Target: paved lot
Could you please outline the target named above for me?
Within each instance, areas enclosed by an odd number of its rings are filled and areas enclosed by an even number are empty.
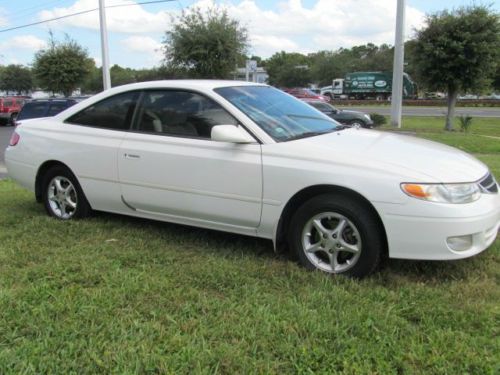
[[[456,116],[465,115],[469,115],[473,117],[496,117],[500,119],[500,108],[496,107],[492,108],[470,107],[464,108],[458,106],[455,110]],[[414,116],[445,116],[447,111],[446,107],[403,107],[403,115]],[[367,113],[375,112],[384,115],[390,115],[390,106],[340,106],[339,104],[338,108],[361,111]]]
[[[8,145],[11,135],[14,129],[14,127],[10,127],[0,126],[0,179],[7,177],[6,171],[7,172],[4,161],[4,153],[5,149]]]

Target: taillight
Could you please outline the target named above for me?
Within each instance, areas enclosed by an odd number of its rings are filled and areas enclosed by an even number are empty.
[[[19,143],[20,139],[20,137],[18,133],[14,132],[13,133],[11,137],[9,142],[9,146],[15,146]]]

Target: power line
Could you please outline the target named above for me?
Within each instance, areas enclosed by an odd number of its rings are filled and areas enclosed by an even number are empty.
[[[1,30],[0,29],[0,33],[6,32],[18,29],[24,28],[41,24],[54,21],[71,17],[84,14],[90,13],[99,10],[99,8],[91,9],[70,14],[46,20],[23,25],[5,29]],[[106,6],[106,8],[114,8],[130,6],[146,5],[151,4],[172,2],[177,0],[157,0],[155,1],[149,1],[141,2],[130,4],[121,4]]]

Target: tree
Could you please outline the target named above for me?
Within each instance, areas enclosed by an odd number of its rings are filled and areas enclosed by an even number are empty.
[[[93,60],[89,58],[87,50],[82,47],[75,41],[67,37],[64,42],[57,42],[51,34],[48,49],[42,49],[35,54],[33,69],[37,82],[43,89],[48,90],[54,93],[61,92],[66,96],[70,96],[75,89],[80,85],[84,83],[85,79],[89,74],[93,65]]]
[[[484,89],[484,84],[493,74],[497,61],[500,57],[499,18],[498,14],[491,12],[489,8],[482,6],[471,6],[457,9],[451,12],[443,11],[426,17],[426,27],[417,32],[414,58],[419,75],[430,89],[438,91],[446,91],[448,95],[448,109],[445,130],[453,130],[452,124],[457,96],[460,91]]]
[[[129,68],[124,68],[116,64],[110,68],[111,81],[113,86],[118,86],[130,83],[136,82],[136,70]]]
[[[15,91],[18,95],[31,90],[33,86],[32,74],[30,69],[21,65],[9,65],[2,69],[0,76],[0,90],[8,91]]]
[[[309,65],[309,61],[307,56],[297,53],[289,53],[282,51],[278,53],[276,53],[267,60],[266,61],[266,69],[269,76],[269,83],[272,85],[282,87],[298,87],[307,85],[311,80]]]
[[[236,66],[238,59],[246,53],[248,36],[246,29],[240,26],[238,21],[229,18],[226,11],[216,7],[209,9],[204,15],[199,8],[183,13],[175,22],[171,31],[166,32],[166,36],[163,43],[166,64],[174,68],[187,70],[191,76],[202,78],[228,78]]]

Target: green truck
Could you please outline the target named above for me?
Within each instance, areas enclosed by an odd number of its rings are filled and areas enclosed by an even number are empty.
[[[341,79],[334,79],[331,86],[321,88],[321,94],[334,98],[357,99],[368,99],[385,100],[389,99],[392,93],[392,72],[355,72],[346,74],[345,78]],[[417,85],[411,79],[407,73],[403,73],[403,95],[405,99],[413,99],[417,98]]]

